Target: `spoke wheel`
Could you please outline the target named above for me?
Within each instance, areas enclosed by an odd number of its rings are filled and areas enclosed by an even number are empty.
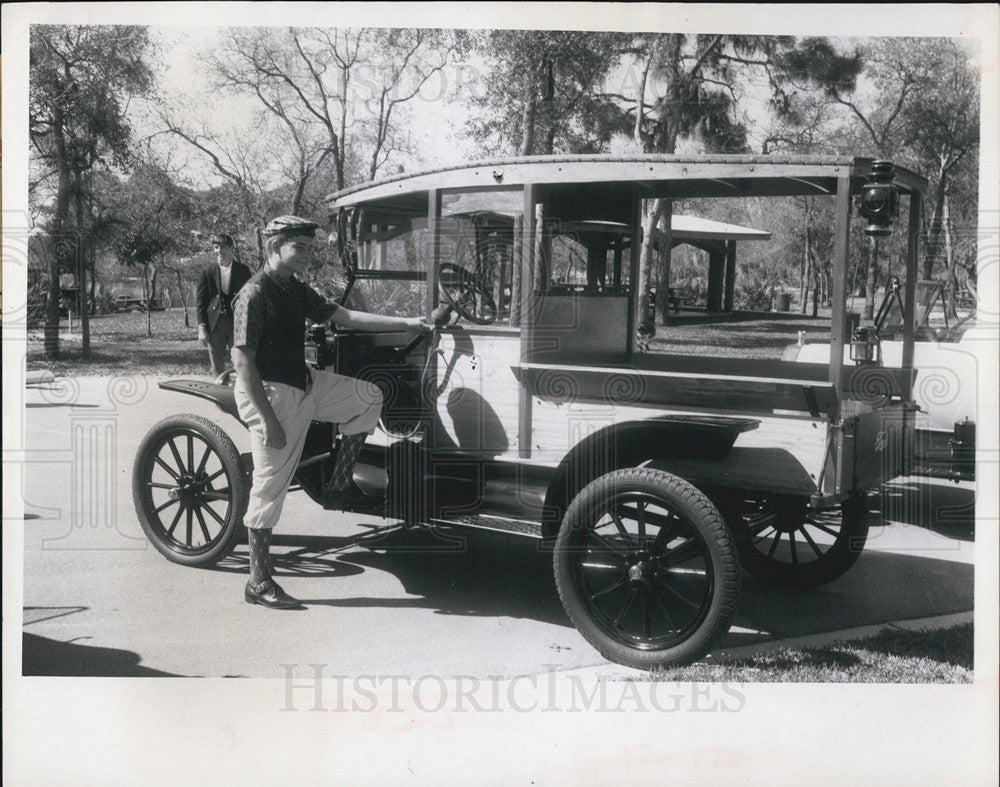
[[[726,524],[710,500],[684,480],[659,470],[632,467],[602,476],[584,488],[572,502],[564,518],[556,542],[554,564],[557,587],[566,612],[581,633],[606,659],[643,669],[688,663],[704,655],[727,631],[737,603],[739,574],[734,546]]]
[[[819,510],[809,508],[807,499],[776,495],[772,496],[733,496],[721,505],[736,538],[741,563],[750,574],[772,584],[803,588],[814,588],[830,582],[844,574],[854,563],[863,551],[869,527],[867,496],[854,496],[835,508]]]
[[[155,547],[171,561],[187,565],[204,565],[214,563],[229,553],[238,540],[249,494],[249,480],[233,442],[223,430],[209,420],[195,415],[186,414],[168,418],[155,425],[140,444],[133,470],[133,498],[142,528]]]
[[[472,273],[457,265],[450,263],[442,263],[439,267],[439,283],[445,299],[459,315],[476,324],[492,324],[497,320],[498,312],[494,298],[490,292]]]

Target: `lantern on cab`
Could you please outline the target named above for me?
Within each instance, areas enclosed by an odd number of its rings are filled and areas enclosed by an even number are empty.
[[[899,195],[893,183],[895,175],[894,165],[890,161],[880,160],[872,162],[870,173],[859,198],[858,212],[868,223],[863,232],[870,237],[885,237],[892,233],[891,223],[899,215]]]

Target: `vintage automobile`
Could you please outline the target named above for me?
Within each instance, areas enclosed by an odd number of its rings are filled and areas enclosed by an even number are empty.
[[[838,578],[857,560],[867,538],[869,492],[909,469],[913,421],[913,311],[921,195],[927,182],[915,173],[864,158],[646,155],[537,157],[482,162],[387,178],[330,195],[331,225],[347,283],[341,301],[362,297],[368,308],[408,314],[434,314],[438,328],[429,337],[311,328],[305,351],[311,364],[379,384],[386,398],[379,430],[366,444],[353,478],[372,502],[362,509],[423,528],[483,528],[535,538],[551,548],[556,586],[569,619],[598,651],[612,661],[641,668],[687,663],[702,656],[728,631],[738,603],[740,567],[766,581],[810,589]],[[648,295],[638,287],[644,199],[788,198],[798,194],[830,199],[835,207],[830,353],[820,364],[744,357],[737,321],[722,355],[638,352],[636,323]],[[219,425],[194,415],[177,415],[154,426],[138,450],[133,479],[135,504],[145,533],[168,559],[187,565],[207,565],[227,554],[239,539],[248,490],[248,464]],[[879,365],[871,329],[852,330],[846,321],[845,297],[852,205],[865,217],[867,233],[888,234],[901,202],[906,206],[908,248],[902,288],[904,323],[900,364]],[[314,423],[293,482],[319,504],[338,447],[334,425]],[[232,388],[222,379],[164,381],[160,387],[204,398],[238,420]],[[736,259],[726,258],[723,271],[732,286]]]

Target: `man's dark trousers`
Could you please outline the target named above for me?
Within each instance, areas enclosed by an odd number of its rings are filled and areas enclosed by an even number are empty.
[[[230,276],[229,293],[222,293],[220,268],[218,264],[208,265],[203,271],[197,288],[197,308],[199,324],[205,325],[208,333],[209,358],[213,371],[217,376],[225,370],[232,346],[233,338],[233,326],[232,303],[235,296],[252,275],[248,267],[234,260],[231,264],[232,270]]]

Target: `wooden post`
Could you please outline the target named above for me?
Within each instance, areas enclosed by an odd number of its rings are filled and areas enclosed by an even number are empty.
[[[724,249],[712,248],[709,252],[709,264],[706,307],[708,312],[717,312],[721,310],[723,302],[723,292],[725,257]],[[713,247],[717,244],[713,243]]]
[[[903,323],[904,341],[901,367],[904,371],[904,385],[901,398],[908,401],[912,396],[912,386],[911,375],[905,373],[912,369],[914,356],[915,320],[915,302],[916,286],[918,275],[919,235],[921,212],[921,193],[914,189],[909,196],[909,212],[907,228],[907,244],[903,306]]]
[[[524,185],[523,198],[523,223],[521,253],[520,298],[520,362],[524,363],[532,360],[533,326],[535,309],[534,288],[535,253],[536,235],[538,230],[536,218],[537,186],[531,182]],[[532,455],[531,439],[532,435],[532,395],[530,389],[531,373],[522,373],[519,391],[519,409],[518,454],[520,458],[529,459]]]
[[[725,271],[725,289],[723,307],[723,311],[732,313],[734,305],[734,296],[736,272],[736,240],[728,240],[726,244]]]
[[[441,206],[441,192],[435,188],[428,191],[428,209],[427,222],[431,243],[430,262],[427,269],[425,299],[425,311],[428,316],[438,304],[438,268],[440,264],[441,246],[441,224],[440,220]]]
[[[844,330],[846,315],[846,289],[850,220],[850,172],[838,176],[837,184],[832,281],[831,352],[829,371],[829,380],[834,387],[836,412],[830,415],[835,419],[839,418],[840,403],[843,393],[842,374],[845,337]]]
[[[613,240],[613,248],[614,252],[613,261],[613,286],[621,286],[622,282],[621,279],[624,236],[619,236]]]
[[[637,322],[644,313],[646,296],[639,286],[640,282],[642,215],[642,200],[635,188],[632,197],[630,258],[629,263],[629,284],[633,294],[629,301],[625,363],[630,365],[633,361],[634,347],[636,339]],[[619,242],[617,254],[620,258],[624,237]]]

